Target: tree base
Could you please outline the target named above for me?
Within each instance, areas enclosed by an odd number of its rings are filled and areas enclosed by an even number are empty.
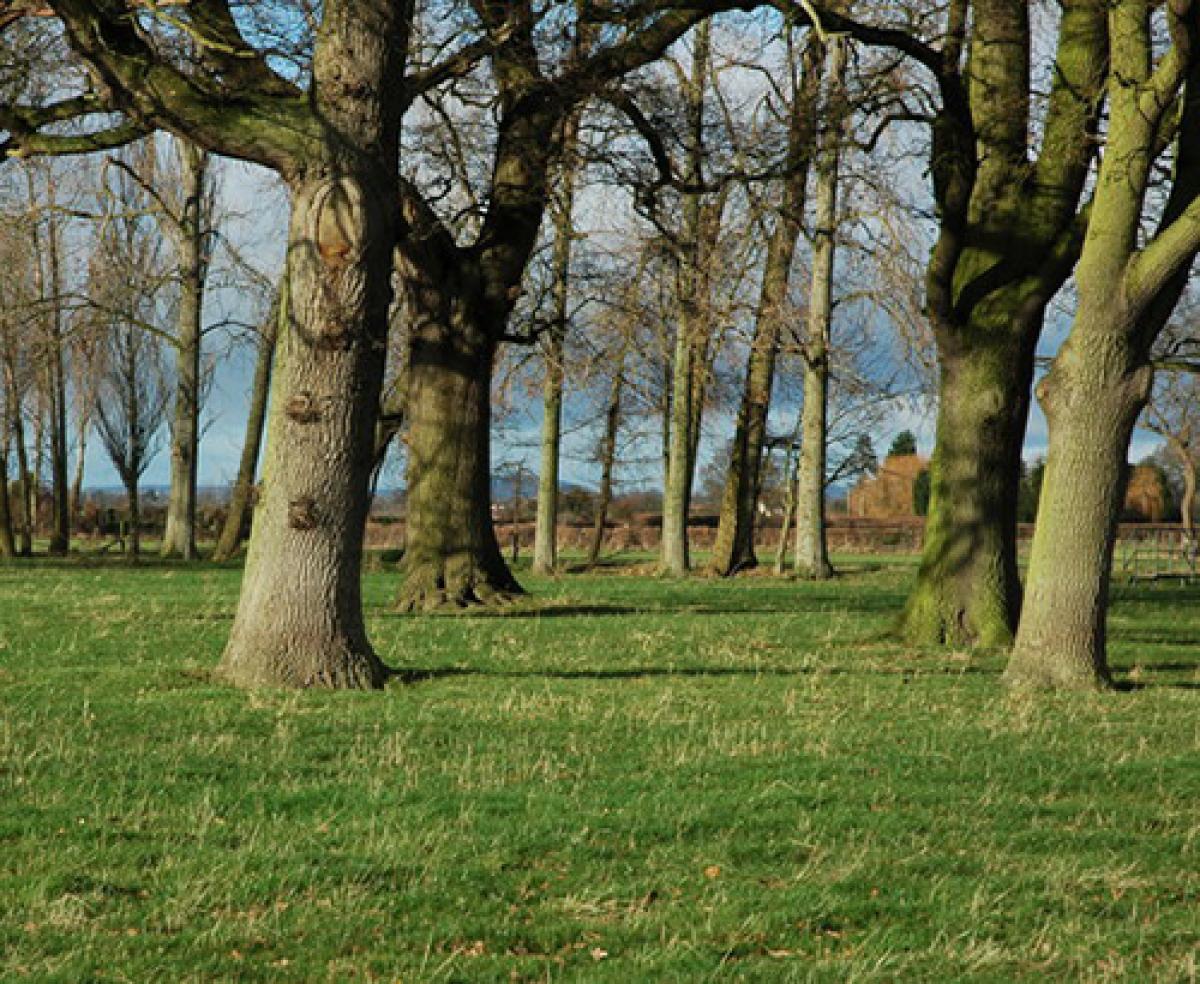
[[[1010,647],[1016,635],[1000,603],[973,604],[961,598],[943,595],[931,586],[919,584],[910,597],[897,626],[897,633],[904,641],[917,645],[976,647]]]
[[[703,570],[707,576],[725,578],[732,577],[745,572],[753,570],[759,567],[759,563],[755,555],[749,554],[728,561],[712,562]]]
[[[798,579],[808,581],[821,581],[834,579],[835,574],[834,567],[827,561],[814,565],[801,565],[796,568],[795,575]]]
[[[309,642],[281,648],[276,638],[269,649],[256,647],[252,644],[231,640],[216,671],[216,676],[225,682],[242,689],[294,689],[373,690],[382,689],[391,673],[369,646],[364,649],[339,643],[318,647]]]
[[[1006,686],[1015,691],[1105,692],[1117,689],[1115,682],[1106,668],[1095,667],[1088,659],[1068,658],[1048,653],[1024,653],[1016,652],[1005,671],[1002,678]]]
[[[480,606],[504,606],[527,594],[502,562],[499,566],[478,562],[447,562],[427,561],[422,563],[410,562],[402,564],[403,580],[397,596],[396,607],[400,612],[410,612],[461,609]]]

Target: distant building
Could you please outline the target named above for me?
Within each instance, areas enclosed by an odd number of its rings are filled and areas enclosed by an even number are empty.
[[[874,475],[863,476],[848,494],[848,516],[859,518],[880,518],[911,517],[916,515],[914,499],[914,485],[919,474],[929,468],[928,459],[917,454],[887,456]]]

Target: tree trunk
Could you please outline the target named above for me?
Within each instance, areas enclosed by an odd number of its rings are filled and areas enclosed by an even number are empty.
[[[390,170],[353,161],[294,180],[287,281],[289,315],[278,339],[275,398],[271,400],[262,494],[257,506],[237,615],[218,671],[224,678],[243,686],[369,688],[382,686],[387,672],[367,640],[362,613],[360,570],[375,426],[384,369],[396,215],[388,190],[394,180]]]
[[[14,401],[14,408],[12,418],[12,428],[17,464],[17,473],[21,510],[21,522],[18,547],[18,554],[23,557],[32,556],[35,513],[31,511],[31,504],[35,502],[36,497],[30,472],[25,441],[25,434],[20,403]],[[16,387],[12,381],[10,371],[10,393],[16,394]]]
[[[81,515],[83,506],[83,493],[88,433],[90,429],[90,414],[80,413],[77,418],[76,427],[76,448],[75,467],[70,489],[70,514],[77,521]]]
[[[783,183],[783,197],[769,241],[753,337],[735,429],[730,466],[723,492],[719,524],[709,570],[724,577],[757,566],[754,542],[756,510],[761,492],[761,475],[776,358],[787,304],[791,271],[797,240],[802,232],[809,164],[812,154],[816,100],[823,47],[814,36],[804,48],[798,85],[790,109],[786,176]]]
[[[1185,452],[1183,456],[1183,474],[1184,488],[1180,505],[1181,515],[1181,521],[1187,543],[1191,545],[1195,543],[1195,535],[1194,514],[1197,486],[1196,463],[1190,454]]]
[[[171,429],[171,475],[166,527],[161,548],[161,556],[194,560],[196,553],[195,537],[199,436],[200,368],[202,333],[202,312],[205,276],[204,245],[204,202],[207,156],[191,142],[180,140],[179,144],[185,190],[182,214],[179,218],[176,239],[181,290],[175,343],[176,359],[176,384],[174,414]]]
[[[930,496],[923,554],[917,582],[908,600],[901,625],[904,636],[916,643],[999,646],[1011,643],[1020,609],[1021,588],[1018,574],[1015,533],[1020,459],[1026,425],[1033,368],[1033,351],[1041,322],[1040,314],[1024,332],[1015,331],[1018,312],[998,307],[990,345],[973,344],[956,353],[943,345],[939,394],[938,441],[930,468]],[[978,338],[989,329],[977,322],[970,329]]]
[[[622,392],[624,381],[624,368],[625,350],[623,347],[611,380],[605,415],[605,429],[601,444],[601,477],[597,497],[591,543],[589,548],[587,564],[591,568],[598,563],[602,547],[608,512],[612,497],[613,475],[616,453],[616,446],[620,417]]]
[[[272,368],[275,350],[276,327],[272,326],[261,335],[252,386],[249,410],[237,476],[231,492],[228,510],[212,559],[219,562],[232,559],[241,544],[241,533],[254,495],[254,479],[261,448],[266,418]]]
[[[557,529],[563,398],[565,341],[569,317],[569,296],[575,181],[574,153],[578,129],[578,116],[571,116],[563,123],[561,181],[559,200],[554,209],[555,242],[552,263],[553,287],[553,319],[546,338],[544,354],[543,410],[540,463],[538,481],[533,570],[543,574],[553,572],[557,565]]]
[[[812,279],[804,354],[805,372],[797,509],[795,569],[799,577],[816,580],[828,579],[834,573],[828,557],[825,518],[827,415],[831,325],[833,309],[832,291],[837,229],[837,203],[846,60],[846,41],[840,38],[829,39],[829,94],[825,102],[826,127],[818,161]]]
[[[139,481],[136,476],[126,482],[129,522],[129,556],[135,562],[140,558],[141,550],[141,525]]]
[[[0,446],[0,558],[11,559],[16,555],[16,550],[9,493],[7,441],[9,436],[6,431],[0,437],[3,446]],[[0,426],[7,428],[7,421],[0,421]]]
[[[406,549],[401,564],[402,582],[398,597],[399,608],[409,610],[499,602],[523,593],[500,553],[492,518],[490,478],[491,384],[495,350],[491,335],[461,304],[442,295],[430,317],[411,328],[407,493]],[[457,312],[446,316],[447,303]]]
[[[781,575],[785,572],[789,539],[797,507],[797,497],[799,477],[799,458],[789,445],[785,467],[785,499],[779,537],[776,549],[773,568],[776,575]],[[795,435],[791,443],[795,443]]]
[[[1112,685],[1106,657],[1106,616],[1115,534],[1122,504],[1128,447],[1133,427],[1149,395],[1152,371],[1133,357],[1116,332],[1091,331],[1089,339],[1078,335],[1081,318],[1097,323],[1117,318],[1112,311],[1080,310],[1072,333],[1075,343],[1059,357],[1052,372],[1039,384],[1038,395],[1049,423],[1049,447],[1030,560],[1025,600],[1016,642],[1004,676],[1014,686],[1094,690]]]
[[[926,299],[938,344],[941,373],[936,445],[931,466],[931,495],[921,567],[899,628],[914,643],[1006,645],[1012,641],[1021,602],[1016,553],[1016,500],[1034,357],[1046,305],[1069,275],[1079,248],[1077,209],[1096,147],[1096,122],[1108,61],[1107,4],[1099,0],[1074,0],[1062,4],[1053,80],[1040,124],[1041,144],[1036,161],[1029,160],[1031,35],[1029,5],[992,0],[969,4],[970,23],[960,20],[970,44],[954,44],[953,68],[932,133],[930,165],[939,215],[939,234],[926,272]]]

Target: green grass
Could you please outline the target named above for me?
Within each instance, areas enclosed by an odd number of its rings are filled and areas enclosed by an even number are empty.
[[[611,571],[546,580],[523,575],[534,600],[503,614],[398,617],[387,609],[393,578],[377,571],[365,579],[371,632],[384,659],[412,673],[382,694],[240,693],[210,681],[235,603],[239,572],[233,568],[34,562],[0,570],[0,981],[680,981],[1195,981],[1200,957],[1200,588],[1168,583],[1119,588],[1112,621],[1114,663],[1141,688],[1114,695],[1015,697],[999,687],[1003,655],[903,649],[885,636],[912,574],[908,564],[863,565],[830,586],[769,579],[670,582]]]

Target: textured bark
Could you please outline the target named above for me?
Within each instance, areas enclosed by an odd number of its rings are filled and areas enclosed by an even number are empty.
[[[276,328],[272,325],[261,334],[252,385],[248,415],[237,475],[231,491],[228,510],[212,557],[213,561],[224,561],[233,558],[241,544],[243,527],[253,499],[255,474],[263,440],[276,342]]]
[[[468,312],[452,313],[440,305],[426,312],[439,316],[415,323],[410,330],[407,525],[398,607],[408,610],[499,602],[523,593],[501,555],[491,516],[490,460],[491,388],[494,348],[489,331],[471,323]]]
[[[191,143],[179,140],[183,202],[180,215],[165,218],[174,227],[180,287],[176,337],[174,341],[176,360],[176,387],[170,446],[170,486],[166,524],[161,550],[162,556],[193,560],[196,555],[195,532],[199,444],[200,374],[203,299],[206,275],[205,243],[206,221],[204,202],[206,186],[207,156]]]
[[[1150,352],[1183,291],[1200,245],[1200,9],[1181,3],[1170,11],[1173,47],[1154,65],[1150,7],[1135,0],[1118,0],[1109,6],[1112,64],[1109,88],[1110,120],[1104,157],[1096,180],[1095,202],[1076,276],[1079,303],[1071,331],[1038,393],[1049,424],[1049,447],[1030,562],[1026,602],[1005,679],[1015,686],[1094,690],[1111,684],[1105,633],[1112,558],[1130,435],[1152,387]],[[1144,238],[1144,212],[1168,107],[1181,104],[1171,189],[1155,235]]]
[[[344,164],[334,176],[321,175],[294,184],[289,246],[288,317],[280,331],[260,501],[257,505],[238,612],[218,672],[241,686],[364,688],[382,686],[386,671],[368,641],[363,623],[360,584],[362,531],[366,516],[375,420],[383,374],[391,275],[392,210],[387,207],[387,174],[372,170],[353,173]]]
[[[1010,531],[1015,529],[1020,456],[1027,416],[1032,372],[1032,353],[1011,352],[1013,322],[998,311],[997,347],[988,360],[978,345],[960,356],[943,351],[939,392],[938,443],[930,467],[930,500],[918,583],[908,599],[903,622],[907,634],[913,641],[965,645],[1004,645],[1010,642],[1019,615],[1021,591],[1015,550],[1010,542]],[[1036,326],[1015,339],[1015,344],[1033,345],[1037,334]],[[977,321],[973,336],[977,339],[984,333]]]
[[[834,574],[828,555],[825,520],[826,447],[831,325],[833,310],[833,279],[836,243],[840,146],[843,136],[846,41],[833,37],[829,42],[829,91],[824,105],[826,121],[818,159],[812,273],[807,330],[803,353],[805,367],[796,527],[795,571],[799,577],[823,581]]]
[[[1072,356],[1060,360],[1037,390],[1052,433],[1031,553],[1025,605],[1014,649],[1004,676],[1016,686],[1073,689],[1104,688],[1112,683],[1106,655],[1106,618],[1112,557],[1127,468],[1126,457],[1132,429],[1148,397],[1152,373],[1148,366],[1116,374],[1092,371],[1105,363],[1133,365],[1138,361],[1121,352],[1120,330],[1093,339],[1109,352],[1084,354],[1090,345],[1077,346]],[[1092,320],[1112,318],[1112,311],[1081,310],[1078,317]]]
[[[941,366],[937,436],[931,471],[931,494],[922,564],[899,628],[913,642],[998,645],[1011,642],[1020,608],[1020,584],[1017,576],[1015,507],[1034,356],[1046,305],[1070,273],[1079,248],[1077,209],[1093,151],[1096,112],[1103,86],[1106,45],[1104,0],[1073,0],[1063,4],[1055,72],[1039,157],[1031,164],[1028,158],[1030,37],[1027,4],[988,0],[973,7],[967,77],[961,80],[956,65],[942,81],[944,103],[933,131],[933,178],[942,220],[927,274],[927,290]]]
[[[758,565],[754,544],[756,510],[761,490],[761,474],[775,366],[797,240],[802,233],[808,171],[813,148],[815,101],[822,47],[813,39],[804,49],[798,91],[794,93],[789,120],[787,172],[783,180],[783,196],[768,244],[752,342],[735,427],[730,464],[722,496],[719,523],[709,570],[718,576],[729,576]]]

